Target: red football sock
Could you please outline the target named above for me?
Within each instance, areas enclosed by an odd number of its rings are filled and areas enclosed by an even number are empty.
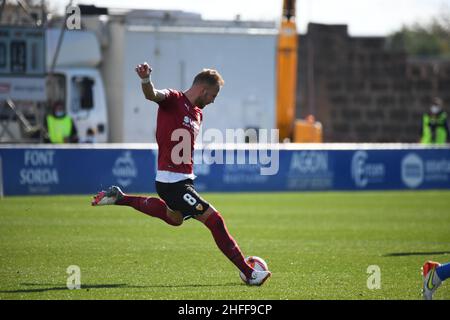
[[[211,214],[205,222],[205,224],[211,231],[215,241],[220,250],[233,262],[240,271],[242,271],[247,278],[250,278],[253,270],[245,261],[245,259],[237,243],[229,233],[222,217],[219,212],[215,212]]]
[[[146,214],[163,220],[167,223],[174,226],[178,225],[171,220],[167,215],[167,207],[164,201],[158,198],[153,197],[149,197],[135,196],[124,195],[124,197],[115,203],[118,205],[128,206],[132,207],[137,210]]]

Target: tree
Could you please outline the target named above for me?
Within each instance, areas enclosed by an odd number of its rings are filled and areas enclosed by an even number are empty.
[[[394,33],[388,37],[388,45],[392,50],[401,51],[405,51],[410,55],[418,57],[427,57],[450,58],[450,9],[447,8],[447,10],[443,10],[439,16],[434,18],[429,22],[424,24],[416,23],[409,26],[403,26],[401,30]]]

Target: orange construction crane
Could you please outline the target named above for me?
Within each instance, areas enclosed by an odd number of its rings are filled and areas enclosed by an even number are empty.
[[[297,71],[297,53],[298,39],[295,18],[295,0],[283,0],[283,11],[278,40],[277,59],[277,127],[279,130],[279,136],[281,142],[287,138],[292,139],[295,119],[296,101]]]

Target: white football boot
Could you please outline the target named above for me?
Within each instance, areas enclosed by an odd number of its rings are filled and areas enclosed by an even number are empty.
[[[442,282],[439,278],[436,273],[436,268],[440,266],[440,264],[436,262],[430,261],[428,261],[423,265],[422,270],[422,274],[424,279],[423,286],[423,296],[424,300],[432,300],[433,295],[437,288],[440,286]]]
[[[91,202],[92,206],[109,205],[113,205],[124,196],[124,194],[121,189],[117,186],[112,186],[106,191],[102,191],[98,192]]]
[[[254,270],[252,273],[252,274],[250,279],[247,279],[247,284],[250,285],[254,285],[259,286],[263,284],[271,275],[271,272],[269,271],[262,271]]]

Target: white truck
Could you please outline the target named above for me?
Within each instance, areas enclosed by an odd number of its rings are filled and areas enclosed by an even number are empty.
[[[42,127],[46,114],[51,110],[51,106],[56,102],[63,103],[69,115],[73,117],[81,142],[85,141],[87,129],[91,128],[95,133],[95,142],[108,142],[108,124],[106,98],[102,77],[100,73],[99,66],[102,59],[99,43],[95,33],[91,31],[78,31],[64,32],[59,52],[53,70],[52,67],[59,38],[61,33],[61,29],[45,29],[45,39],[37,39],[37,33],[31,28],[12,26],[2,28],[4,37],[0,38],[0,48],[4,48],[4,67],[0,76],[0,101],[2,105],[0,116],[0,143],[11,143],[36,142],[42,141],[44,131]],[[34,64],[41,71],[32,74]]]
[[[147,61],[153,67],[152,80],[157,88],[188,89],[194,76],[204,68],[218,69],[226,81],[215,104],[204,110],[205,121],[203,130],[215,127],[223,132],[227,129],[274,129],[276,125],[276,98],[275,94],[277,29],[275,22],[223,21],[202,20],[201,15],[179,11],[137,10],[123,13],[111,13],[107,16],[82,16],[83,30],[66,30],[55,68],[55,76],[47,83],[49,100],[63,100],[69,113],[74,119],[82,142],[85,138],[86,132],[90,127],[96,132],[95,141],[123,143],[138,142],[155,143],[156,117],[157,107],[143,97],[139,80],[134,70],[137,64]],[[47,33],[47,68],[51,65],[60,30],[51,28]]]
[[[102,76],[99,69],[102,57],[100,46],[95,33],[91,31],[65,31],[63,40],[57,60],[53,76],[48,78],[47,86],[49,101],[50,104],[57,100],[64,102],[68,114],[73,118],[76,125],[81,142],[85,141],[88,129],[92,129],[95,134],[95,142],[108,142],[108,129],[109,125],[108,120],[105,88]],[[50,68],[55,51],[57,46],[60,30],[56,29],[51,29],[47,31],[47,67]]]

